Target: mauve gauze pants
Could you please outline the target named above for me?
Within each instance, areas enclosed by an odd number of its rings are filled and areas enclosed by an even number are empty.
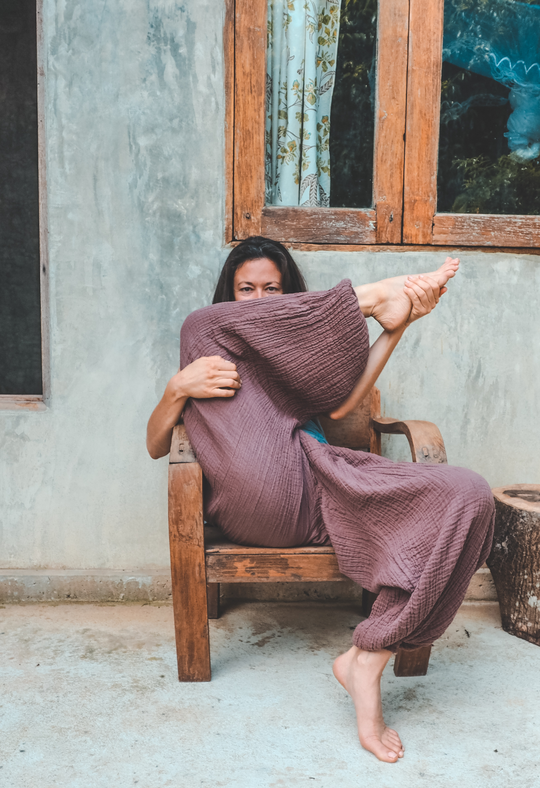
[[[341,571],[364,588],[379,594],[369,618],[357,625],[353,640],[358,647],[369,650],[417,647],[433,643],[449,625],[463,599],[471,577],[488,556],[492,539],[494,508],[490,487],[478,474],[459,467],[395,462],[375,455],[321,444],[298,428],[310,418],[331,411],[345,400],[365,367],[369,351],[368,329],[350,282],[346,279],[330,290],[213,305],[193,312],[184,322],[181,333],[182,367],[199,357],[217,355],[236,364],[243,385],[233,398],[190,399],[184,415],[185,426],[205,475],[205,519],[219,525],[228,538],[241,544],[283,547],[332,541]]]

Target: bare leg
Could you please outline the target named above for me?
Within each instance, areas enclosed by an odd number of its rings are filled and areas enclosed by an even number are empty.
[[[388,331],[393,331],[404,323],[408,318],[411,308],[411,301],[405,292],[404,287],[407,275],[390,278],[373,284],[355,287],[361,309],[365,317],[372,316]],[[438,283],[442,293],[446,292],[445,286],[449,279],[456,275],[459,265],[459,260],[448,257],[439,269],[426,275],[434,279]]]
[[[390,651],[384,650],[373,652],[363,651],[355,646],[336,659],[333,666],[334,675],[351,696],[355,706],[357,717],[359,739],[363,747],[374,754],[380,761],[395,762],[404,755],[404,749],[397,732],[387,727],[384,723],[381,698],[380,683],[383,671],[391,655]]]

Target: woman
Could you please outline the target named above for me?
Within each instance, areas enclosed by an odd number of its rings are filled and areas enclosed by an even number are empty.
[[[234,541],[265,546],[284,546],[331,541],[342,572],[378,596],[371,615],[356,627],[352,648],[334,662],[334,674],[355,701],[360,743],[382,761],[395,762],[405,753],[398,734],[384,725],[379,680],[392,652],[431,644],[449,625],[461,603],[471,577],[489,553],[493,524],[493,501],[489,487],[482,478],[466,469],[393,462],[381,457],[327,445],[315,418],[325,412],[337,420],[353,410],[373,385],[409,324],[433,310],[460,262],[449,258],[434,274],[389,279],[353,288],[347,280],[326,292],[307,293],[304,281],[289,252],[280,244],[260,237],[241,242],[230,254],[221,273],[212,306],[193,312],[183,324],[181,336],[182,369],[171,379],[148,424],[147,447],[154,459],[169,453],[172,431],[181,414],[206,477],[205,514]],[[370,349],[365,317],[375,317],[384,330]]]

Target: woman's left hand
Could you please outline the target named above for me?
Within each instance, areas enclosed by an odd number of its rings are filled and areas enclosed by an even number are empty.
[[[412,305],[411,311],[405,325],[409,325],[416,320],[430,313],[436,306],[441,296],[448,291],[446,287],[440,287],[436,280],[426,274],[408,277],[404,286],[405,292],[410,300]]]

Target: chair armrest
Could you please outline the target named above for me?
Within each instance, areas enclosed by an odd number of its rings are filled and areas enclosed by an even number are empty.
[[[189,440],[184,424],[181,422],[174,427],[173,432],[169,457],[169,464],[186,463],[192,463],[196,462],[196,456]]]
[[[371,417],[371,424],[374,430],[379,433],[402,434],[407,437],[412,455],[412,461],[427,464],[447,464],[446,452],[442,436],[436,425],[430,422],[417,420],[400,421],[395,419],[383,417]]]

